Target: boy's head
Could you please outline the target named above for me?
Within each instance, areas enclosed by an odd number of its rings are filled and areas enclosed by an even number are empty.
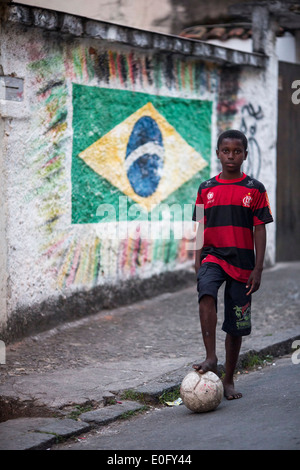
[[[241,140],[245,152],[247,151],[248,143],[246,136],[240,131],[238,130],[226,130],[228,131],[224,131],[219,137],[217,143],[217,147],[218,151],[221,144],[224,139],[234,139]]]
[[[222,167],[222,177],[225,179],[233,179],[241,175],[241,167],[243,163],[246,159],[248,154],[247,149],[247,139],[245,135],[241,132],[237,130],[229,130],[224,132],[219,136],[217,144],[217,151],[216,149],[217,156],[221,163]]]

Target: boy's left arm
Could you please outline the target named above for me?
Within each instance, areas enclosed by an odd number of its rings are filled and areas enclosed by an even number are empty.
[[[255,225],[254,234],[254,241],[256,256],[256,261],[255,266],[249,277],[246,287],[251,289],[247,293],[248,296],[253,293],[259,289],[261,280],[261,274],[262,276],[264,258],[265,254],[266,242],[266,231],[265,224]]]

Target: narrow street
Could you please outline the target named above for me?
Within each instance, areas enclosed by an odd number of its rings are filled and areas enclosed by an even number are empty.
[[[236,388],[243,393],[243,398],[238,400],[230,401],[223,400],[216,411],[203,414],[193,414],[183,405],[175,407],[152,408],[148,412],[125,421],[119,422],[77,438],[75,442],[71,441],[52,447],[57,450],[134,450],[133,455],[139,455],[138,450],[166,450],[170,451],[187,450],[300,450],[300,432],[299,428],[300,414],[299,402],[300,388],[300,364],[293,363],[291,356],[274,360],[274,363],[259,370],[238,376]],[[108,458],[119,454],[113,452],[103,454]]]

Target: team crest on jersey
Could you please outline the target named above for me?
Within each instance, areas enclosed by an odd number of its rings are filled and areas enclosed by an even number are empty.
[[[249,193],[243,198],[242,203],[244,207],[250,207],[251,203],[253,198],[251,197],[251,193]]]
[[[208,203],[212,203],[214,199],[213,200],[214,196],[214,194],[211,190],[207,195]]]

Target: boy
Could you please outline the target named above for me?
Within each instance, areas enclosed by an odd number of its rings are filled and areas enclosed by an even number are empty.
[[[215,338],[217,319],[217,293],[222,283],[226,282],[224,295],[225,305],[224,322],[222,328],[226,333],[225,346],[226,356],[225,375],[223,382],[225,397],[230,400],[239,398],[243,395],[235,390],[233,377],[239,354],[243,336],[251,334],[251,295],[259,289],[266,246],[266,235],[265,224],[273,221],[266,191],[262,183],[244,174],[241,170],[242,163],[247,157],[247,137],[239,131],[229,130],[221,134],[218,140],[216,152],[222,166],[222,173],[200,184],[195,205],[193,220],[204,223],[203,244],[201,250],[196,247],[195,258],[195,268],[197,275],[197,284],[200,321],[204,345],[206,350],[206,359],[201,363],[192,366],[202,374],[210,370],[217,372],[216,342]],[[204,219],[197,216],[197,204],[204,205]],[[197,239],[201,236],[201,223],[199,223]]]

